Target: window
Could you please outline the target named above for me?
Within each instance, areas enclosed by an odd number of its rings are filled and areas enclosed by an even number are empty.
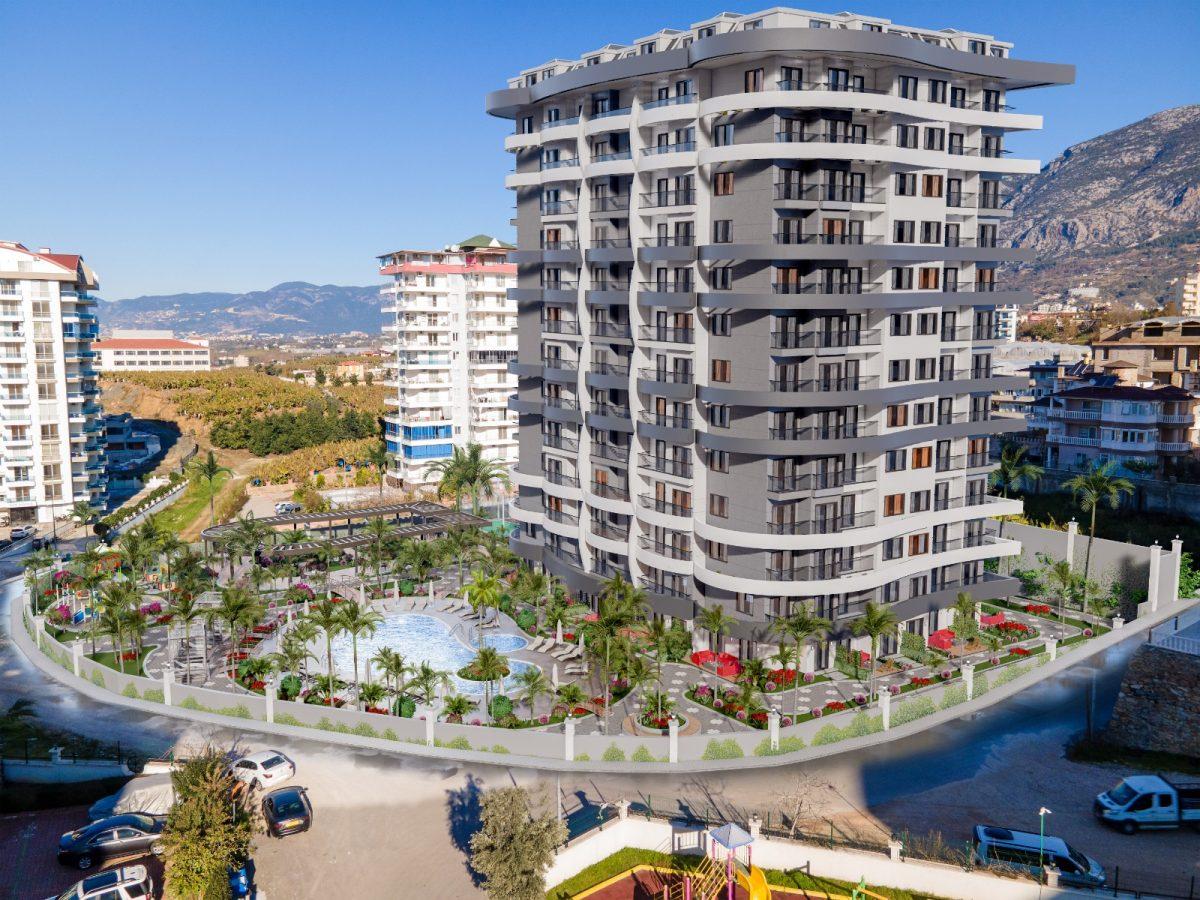
[[[908,407],[903,403],[898,405],[889,405],[887,408],[887,423],[888,427],[905,427],[908,423]],[[895,452],[903,453],[906,451],[900,450]]]
[[[734,172],[719,172],[714,174],[714,195],[719,196],[728,196],[734,193]]]
[[[715,313],[710,316],[710,331],[713,336],[730,336],[731,332],[732,313]]]
[[[917,192],[917,178],[916,174],[908,173],[910,174],[897,174],[895,192],[897,196],[916,196]]]
[[[915,231],[915,222],[910,220],[898,220],[894,222],[894,242],[898,244],[905,243],[913,243]]]
[[[903,539],[900,537],[896,537],[885,540],[882,545],[883,557],[885,561],[902,558],[903,554]]]
[[[935,358],[920,358],[916,360],[916,380],[934,380],[937,376],[937,364]]]
[[[931,335],[937,332],[938,318],[936,313],[921,313],[917,315],[917,333],[921,335]]]
[[[987,46],[986,42],[978,40],[969,40],[968,45],[968,50],[970,53],[983,55],[986,54],[986,50]]]
[[[729,458],[728,451],[710,449],[708,452],[708,466],[711,471],[722,473],[728,473],[729,469]]]
[[[734,144],[734,123],[725,123],[714,126],[713,137],[714,146],[728,146]]]
[[[714,494],[709,494],[709,514],[716,517],[723,518],[728,518],[728,498],[722,495]]]
[[[891,336],[909,336],[912,332],[912,314],[898,313],[891,315],[890,320]]]
[[[724,404],[710,404],[707,409],[708,415],[708,422],[710,426],[724,428],[728,428],[730,419],[729,413],[730,407]]]
[[[746,70],[744,74],[744,92],[759,92],[763,90],[764,84],[764,68],[755,68],[757,69]]]
[[[896,125],[897,133],[896,142],[898,147],[903,148],[916,149],[918,146],[918,130],[917,126],[911,125]]]
[[[930,79],[928,83],[928,101],[936,103],[946,103],[947,82],[942,80]]]
[[[955,108],[966,108],[967,102],[966,89],[961,87],[952,87],[950,95],[950,105]]]
[[[923,468],[929,468],[932,464],[932,447],[927,446],[912,448],[912,468],[916,469]]]
[[[889,382],[901,382],[909,380],[909,360],[893,360],[889,362]]]
[[[913,556],[927,554],[929,551],[929,537],[928,533],[909,535],[908,555]]]
[[[732,220],[713,220],[713,243],[731,243],[732,239]]]
[[[885,455],[885,472],[904,471],[907,467],[906,450],[901,449],[887,451]]]
[[[919,270],[919,290],[938,290],[939,284],[940,273],[938,269],[934,267],[921,267]]]
[[[534,131],[534,121],[533,116],[523,116],[520,121],[520,128],[518,133],[523,134],[532,134]]]
[[[731,364],[730,360],[714,359],[711,362],[711,380],[714,382],[727,383],[731,381]]]
[[[822,29],[831,28],[831,22],[824,20],[809,19],[809,27],[815,29]]]
[[[924,197],[940,198],[943,194],[943,175],[926,174],[922,175],[921,182],[922,187],[921,194]]]
[[[917,100],[918,78],[911,76],[901,75],[898,79],[898,93],[901,98]]]
[[[913,269],[905,267],[894,267],[892,270],[892,290],[911,290],[913,286]]]
[[[887,517],[899,515],[903,515],[905,510],[905,498],[904,494],[891,494],[884,497],[884,516]]]
[[[927,490],[912,492],[910,496],[910,512],[914,513],[927,511],[930,509],[931,497],[931,492]]]
[[[924,149],[935,151],[943,151],[945,148],[945,139],[946,131],[944,128],[926,127],[924,133]]]
[[[726,562],[728,559],[728,552],[726,544],[713,541],[708,541],[708,547],[707,554],[709,558],[717,561]]]
[[[710,286],[712,290],[731,290],[732,286],[732,266],[724,266],[711,269],[710,274]]]
[[[920,242],[924,244],[932,244],[937,245],[942,243],[942,223],[935,221],[924,221],[921,224]]]
[[[654,42],[648,42],[641,45],[639,49],[641,54],[646,55],[654,53],[656,49]]]

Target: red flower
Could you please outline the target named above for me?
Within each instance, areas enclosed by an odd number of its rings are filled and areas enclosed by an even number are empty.
[[[910,679],[910,683],[915,686],[926,686],[932,684],[932,679],[925,677],[915,676]]]
[[[847,704],[841,701],[830,701],[825,704],[825,709],[831,712],[842,711],[847,709]]]
[[[1030,655],[1030,651],[1028,649],[1020,647],[1014,647],[1011,651],[1012,655],[1024,657]]]

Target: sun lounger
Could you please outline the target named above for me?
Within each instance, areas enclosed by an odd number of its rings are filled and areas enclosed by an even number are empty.
[[[546,638],[537,638],[526,648],[532,652],[544,652],[555,643],[550,639]]]
[[[553,652],[552,656],[561,661],[571,658],[577,654],[578,648],[573,646],[568,645],[564,650]]]

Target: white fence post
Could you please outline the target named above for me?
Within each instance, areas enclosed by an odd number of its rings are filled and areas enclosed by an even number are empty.
[[[1148,586],[1148,598],[1151,612],[1156,611],[1158,607],[1158,599],[1161,571],[1161,564],[1162,548],[1157,542],[1150,547],[1150,562]]]
[[[564,734],[565,738],[564,745],[564,759],[568,761],[574,761],[575,757],[574,745],[575,743],[575,721],[573,717],[569,715],[564,724]]]
[[[43,650],[43,637],[45,633],[45,617],[42,615],[36,615],[33,617],[36,645],[39,650]]]
[[[1173,581],[1172,595],[1168,598],[1170,602],[1174,602],[1179,599],[1181,580],[1182,552],[1182,540],[1177,536],[1171,542],[1173,561],[1174,576]]]
[[[437,719],[438,711],[437,707],[430,705],[425,707],[425,739],[426,745],[431,747],[435,745],[435,727]]]
[[[1122,628],[1125,623],[1125,619],[1120,616],[1114,616],[1112,620],[1112,629],[1115,630]]]
[[[1057,639],[1051,638],[1045,642],[1046,651],[1049,661],[1054,661],[1057,657],[1058,642]]]
[[[975,664],[966,663],[961,666],[960,669],[966,690],[966,698],[968,702],[973,698],[974,690],[974,682]]]
[[[778,710],[772,709],[768,712],[768,717],[770,748],[773,750],[778,750],[780,741],[780,726],[781,716]]]
[[[77,640],[72,645],[72,662],[73,672],[76,677],[81,677],[81,663],[83,656],[83,644],[81,640]]]
[[[173,705],[172,689],[174,681],[174,674],[171,668],[168,666],[163,669],[162,676],[164,705],[169,706]]]
[[[265,721],[269,723],[274,723],[275,719],[275,703],[277,690],[276,685],[276,680],[273,678],[266,683],[264,691],[265,707]]]
[[[1071,570],[1074,571],[1074,552],[1075,542],[1078,531],[1078,523],[1074,518],[1067,524],[1066,556],[1066,560]]]
[[[882,726],[884,731],[890,730],[891,724],[890,720],[892,697],[890,691],[885,689],[878,694],[879,705],[882,717]]]
[[[668,721],[669,745],[668,762],[673,764],[678,762],[678,755],[679,721],[672,713]]]

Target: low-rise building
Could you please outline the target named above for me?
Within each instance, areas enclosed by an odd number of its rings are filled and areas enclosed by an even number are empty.
[[[93,348],[97,353],[97,370],[107,372],[134,371],[208,371],[212,367],[210,350],[207,339],[182,340],[175,338],[174,333],[168,330],[115,329],[110,338],[94,342]]]
[[[1139,380],[1182,387],[1191,391],[1200,390],[1200,317],[1188,316],[1162,316],[1118,326],[1106,332],[1093,342],[1093,354],[1098,366],[1120,360],[1136,365]]]

